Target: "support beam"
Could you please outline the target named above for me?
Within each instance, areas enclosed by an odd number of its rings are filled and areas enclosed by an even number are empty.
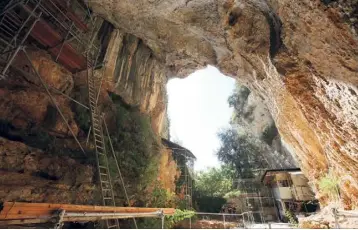
[[[141,217],[155,213],[156,212],[162,211],[164,215],[172,215],[175,213],[175,209],[171,208],[149,208],[127,207],[98,206],[84,205],[59,204],[47,203],[35,203],[13,202],[3,202],[3,208],[0,213],[0,221],[11,220],[47,219],[53,218],[55,214],[62,210],[66,210],[64,217],[74,217],[75,215],[83,217],[96,216],[113,216],[117,215],[114,219],[121,215],[127,218],[131,218],[135,215],[140,215]]]

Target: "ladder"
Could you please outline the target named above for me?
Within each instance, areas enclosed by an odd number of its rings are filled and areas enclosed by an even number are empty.
[[[105,140],[102,127],[103,121],[102,116],[97,106],[97,98],[98,90],[96,87],[98,80],[94,75],[94,68],[97,61],[96,59],[92,68],[87,70],[88,81],[88,87],[90,110],[92,122],[92,131],[95,148],[96,156],[97,168],[101,191],[102,197],[102,201],[104,206],[116,206],[114,198],[114,194],[111,179],[109,168],[108,157],[105,144]],[[107,228],[119,228],[118,218],[113,220],[106,220]],[[88,57],[87,60],[88,63]]]

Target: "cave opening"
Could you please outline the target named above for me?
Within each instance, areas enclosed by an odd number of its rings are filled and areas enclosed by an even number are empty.
[[[190,149],[197,158],[195,170],[203,170],[208,167],[216,167],[219,163],[214,153],[220,144],[217,134],[219,130],[228,126],[233,112],[228,103],[228,99],[235,87],[235,80],[223,74],[216,68],[212,66],[207,66],[206,68],[198,70],[183,79],[175,78],[169,80],[167,84],[168,102],[169,134],[170,140]]]

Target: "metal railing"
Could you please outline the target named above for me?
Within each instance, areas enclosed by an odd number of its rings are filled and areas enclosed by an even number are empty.
[[[353,226],[340,226],[342,225],[341,221],[343,220],[339,220],[341,216],[342,217],[346,219],[357,219],[358,217],[358,211],[353,211],[341,210],[336,208],[332,208],[332,212],[334,217],[335,228],[339,229],[343,227],[344,228],[348,228]]]
[[[256,223],[255,222],[254,214],[256,214],[260,212],[252,211],[247,211],[249,212],[238,213],[240,214],[232,213],[218,213],[200,212],[196,212],[195,214],[199,219],[204,220],[210,220],[221,221],[223,224],[223,228],[227,228],[230,224],[233,225],[231,224],[237,225],[234,227],[247,228],[251,225]]]

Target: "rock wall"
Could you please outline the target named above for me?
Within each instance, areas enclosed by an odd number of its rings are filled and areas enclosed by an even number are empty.
[[[184,77],[195,70],[209,64],[216,66],[224,73],[237,79],[248,86],[250,90],[262,98],[275,121],[285,147],[296,156],[302,169],[313,185],[329,170],[341,178],[341,193],[348,207],[351,203],[357,205],[358,191],[357,157],[358,149],[357,114],[358,88],[358,49],[357,38],[354,32],[354,24],[350,23],[342,15],[342,4],[328,5],[327,1],[311,0],[298,1],[294,0],[179,0],[97,1],[87,0],[95,12],[112,22],[118,28],[141,39],[153,52],[153,56],[165,66],[168,76]],[[357,6],[353,0],[343,4],[353,9]],[[346,16],[350,19],[357,18],[353,12]]]
[[[162,131],[162,127],[165,120],[167,101],[165,87],[167,80],[164,66],[153,56],[153,52],[144,44],[142,40],[132,35],[124,33],[117,29],[112,32],[105,60],[106,64],[103,72],[107,85],[107,90],[121,96],[125,103],[138,108],[144,113],[148,114],[151,118],[154,131],[159,135]]]
[[[12,75],[7,78],[0,86],[0,120],[11,124],[17,129],[29,132],[29,130],[43,128],[57,136],[72,136],[65,123],[56,110],[38,78],[35,74],[30,64],[22,52],[14,59],[12,70]],[[73,89],[73,78],[69,71],[68,71],[53,61],[50,56],[45,51],[30,49],[27,52],[34,66],[46,84],[53,88],[68,95]],[[50,88],[54,98],[75,135],[78,135],[79,129],[74,119],[74,114],[71,110],[70,105],[70,101],[65,97],[56,93]]]
[[[59,203],[88,204],[96,204],[95,186],[93,183],[94,172],[92,166],[78,163],[74,159],[67,157],[55,156],[38,149],[29,147],[23,143],[0,138],[0,200],[2,201],[48,202]]]

